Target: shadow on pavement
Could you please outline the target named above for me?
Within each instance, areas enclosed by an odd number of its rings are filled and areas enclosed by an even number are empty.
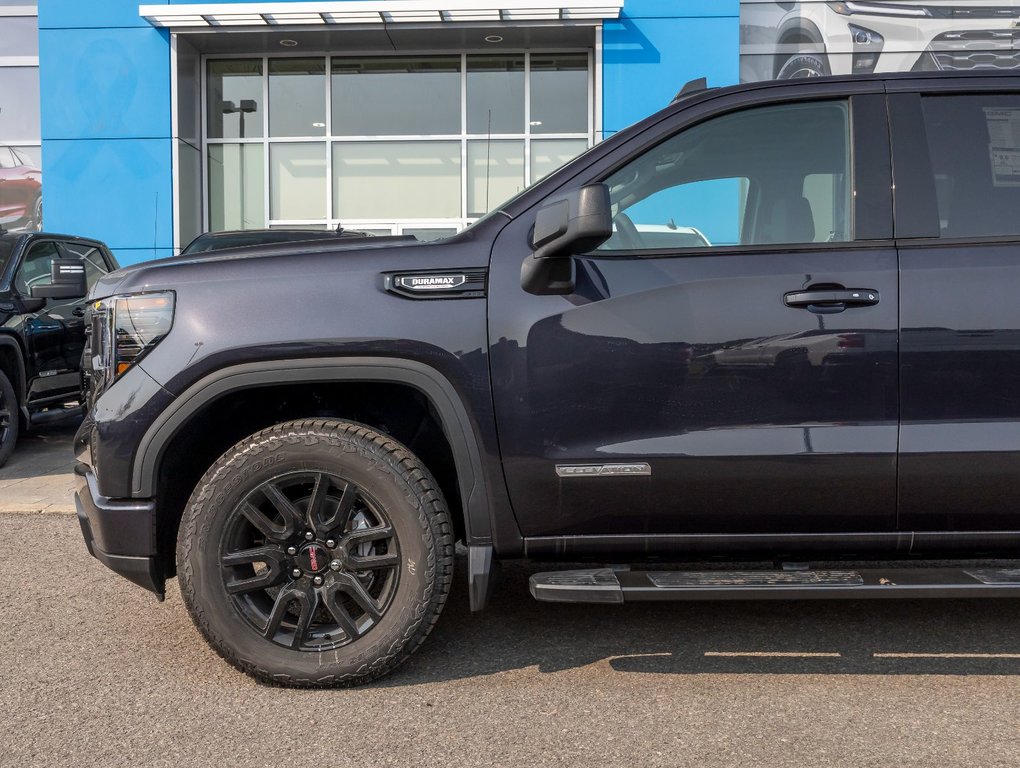
[[[797,601],[652,603],[609,606],[536,603],[529,595],[527,581],[531,572],[548,569],[514,563],[504,567],[497,594],[487,610],[474,616],[468,612],[463,558],[458,558],[455,587],[439,624],[414,659],[380,686],[397,686],[436,680],[464,679],[535,666],[547,674],[602,663],[619,673],[722,674],[1014,675],[1020,673],[1020,602],[1000,599],[947,600]]]

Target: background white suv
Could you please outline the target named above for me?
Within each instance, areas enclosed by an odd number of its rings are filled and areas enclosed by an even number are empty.
[[[776,0],[741,0],[741,80],[746,81],[903,71],[996,70],[1020,69],[1020,3],[1016,0],[925,0],[918,2],[899,0],[866,0],[783,2]]]

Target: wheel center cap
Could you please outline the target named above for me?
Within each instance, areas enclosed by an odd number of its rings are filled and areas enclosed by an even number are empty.
[[[303,548],[298,557],[301,569],[314,573],[319,573],[329,568],[330,558],[325,548],[315,543],[313,543]]]

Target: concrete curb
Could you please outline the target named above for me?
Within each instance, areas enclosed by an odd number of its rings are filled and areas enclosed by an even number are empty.
[[[0,503],[0,514],[75,514],[76,510],[74,504],[51,504],[43,502],[32,503],[26,502],[21,502],[17,503]]]

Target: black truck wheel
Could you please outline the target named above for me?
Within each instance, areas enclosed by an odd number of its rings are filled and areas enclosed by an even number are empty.
[[[4,372],[0,370],[0,468],[4,465],[14,450],[19,431],[19,417],[17,399],[13,386]]]
[[[194,491],[182,519],[177,548],[178,572],[183,599],[197,627],[220,655],[240,669],[265,682],[302,687],[348,686],[366,682],[392,671],[419,647],[437,620],[449,591],[453,567],[453,542],[447,506],[432,475],[412,453],[392,439],[360,424],[319,419],[287,422],[247,437],[224,454],[205,474]]]

